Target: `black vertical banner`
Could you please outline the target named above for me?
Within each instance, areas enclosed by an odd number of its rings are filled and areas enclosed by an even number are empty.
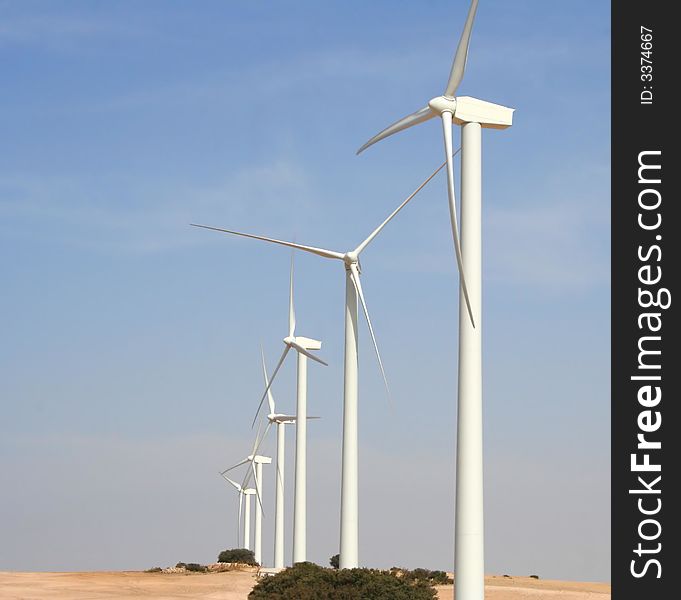
[[[679,50],[681,29],[672,14],[675,3],[653,0],[645,2],[612,2],[612,580],[614,600],[658,600],[681,597],[674,580],[679,572],[681,534],[679,530],[681,454],[681,432],[679,380],[681,361],[678,315],[681,296],[679,285],[681,223],[678,217],[680,164],[675,146],[681,113]]]

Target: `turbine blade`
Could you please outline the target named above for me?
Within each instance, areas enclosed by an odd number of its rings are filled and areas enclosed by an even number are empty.
[[[267,385],[259,404],[259,405],[253,420],[252,427],[254,426],[260,412],[262,405],[273,382],[280,368],[283,363],[290,348],[290,346],[286,345],[284,350],[268,384]]]
[[[252,474],[251,469],[247,469],[246,475],[245,476],[242,482],[242,489],[246,490],[247,489],[250,482],[251,476]]]
[[[427,106],[401,119],[389,126],[366,142],[356,153],[358,155],[366,149],[377,142],[405,129],[426,121],[437,115]]]
[[[327,258],[343,259],[344,254],[315,247],[298,244],[292,242],[284,241],[272,238],[234,231],[205,225],[195,224],[190,224],[191,226],[230,234],[264,241],[302,250],[308,252]]]
[[[478,0],[472,0],[464,27],[456,52],[453,62],[448,81],[444,94],[445,96],[454,97],[457,89],[463,78],[465,70],[468,54],[472,29],[478,5]]]
[[[289,337],[293,337],[295,332],[296,318],[295,320],[294,298],[293,294],[294,290],[293,286],[294,278],[294,254],[295,250],[292,250],[291,257],[290,280],[289,308]]]
[[[267,395],[270,414],[275,414],[275,404],[271,390],[269,384],[269,380],[267,374],[264,353],[263,349],[261,344],[261,353],[263,372],[264,380],[266,387],[266,391]]]
[[[253,457],[257,456],[261,446],[265,439],[272,425],[272,421],[268,421],[268,423],[262,436],[256,438],[256,444],[254,444],[251,455]],[[242,483],[242,488],[246,489],[250,481],[251,473],[248,469]],[[253,459],[247,462],[251,462],[253,465]]]
[[[224,473],[220,473],[221,476],[228,482],[236,488],[239,492],[241,491],[241,487],[238,483],[231,479],[225,476]]]
[[[262,443],[262,438],[260,437],[260,433],[262,430],[262,418],[258,424],[258,433],[255,437],[255,439],[253,442],[253,448],[251,452],[250,456],[255,456],[258,449]],[[267,424],[269,425],[269,420]]]
[[[295,421],[297,420],[297,416],[295,415],[278,415],[277,418],[278,421]],[[308,421],[310,419],[321,419],[321,417],[317,416],[307,416]]]
[[[267,435],[272,425],[272,422],[270,421],[267,426],[265,430],[256,447],[255,446],[253,452],[252,456],[254,457],[257,456],[261,446]]]
[[[252,470],[255,482],[255,487],[256,495],[260,508],[264,516],[264,511],[259,489],[260,483],[257,476],[257,471],[255,465],[255,463],[252,463]]]
[[[379,365],[383,378],[388,396],[390,399],[390,391],[377,343],[369,315],[361,284],[358,270],[356,264],[351,264],[350,267],[351,277],[360,300],[367,323],[370,333]]]
[[[246,459],[226,469],[220,473],[220,474],[224,476],[224,474],[247,463],[250,460]]]
[[[425,180],[417,187],[415,191],[406,198],[373,232],[356,248],[355,252],[359,255],[366,247],[380,232],[402,209],[409,202],[413,199],[416,194],[424,188],[447,163],[445,161]],[[461,149],[457,149],[456,153]]]
[[[241,464],[251,463],[252,464],[255,453],[261,442],[260,433],[262,429],[262,419],[259,423],[258,428],[252,449],[250,454]],[[246,475],[241,483],[241,487],[245,490],[248,484],[250,477],[250,472],[251,471],[247,470]]]
[[[278,482],[278,483],[283,489],[284,485],[284,474],[283,472],[285,468],[283,464],[281,470],[278,459],[275,463],[276,475]]]
[[[254,442],[251,452],[249,456],[255,456],[256,449],[259,447],[260,443],[260,433],[262,430],[262,419],[259,423],[258,428]]]
[[[325,366],[329,364],[324,361],[310,352],[305,348],[293,340],[290,345],[300,353],[317,362]]]
[[[459,232],[456,209],[456,201],[454,183],[453,161],[452,154],[452,114],[449,112],[443,112],[442,117],[445,151],[447,162],[447,181],[451,223],[457,263],[460,276],[460,282],[472,326],[475,328],[475,323],[471,305],[466,284],[459,236]]]

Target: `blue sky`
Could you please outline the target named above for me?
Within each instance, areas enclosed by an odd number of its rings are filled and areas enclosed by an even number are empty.
[[[190,221],[212,224],[343,250],[356,246],[442,159],[440,132],[435,120],[394,137],[356,157],[355,150],[374,133],[442,92],[467,8],[465,1],[418,2],[201,2],[0,2],[0,271],[4,280],[0,297],[0,461],[0,569],[145,568],[181,560],[207,562],[233,543],[235,499],[215,473],[245,454],[252,435],[248,425],[260,392],[259,343],[273,365],[286,332],[288,259],[284,249],[189,228]],[[484,134],[484,318],[487,571],[574,579],[609,580],[609,2],[481,1],[461,93],[517,108],[512,129]],[[394,409],[389,408],[365,327],[360,334],[361,563],[452,568],[457,309],[456,277],[444,182],[439,175],[363,254],[363,286],[393,392]],[[310,365],[310,412],[324,417],[310,426],[310,559],[323,564],[337,551],[342,387],[343,277],[339,265],[299,255],[296,285],[299,334],[322,339],[327,368]],[[274,390],[283,408],[293,410],[294,370],[291,362]]]

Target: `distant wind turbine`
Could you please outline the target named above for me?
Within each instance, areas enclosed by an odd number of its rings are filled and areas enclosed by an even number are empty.
[[[343,440],[342,457],[340,558],[340,568],[354,568],[358,566],[358,367],[358,333],[357,324],[358,298],[361,303],[385,385],[388,390],[388,385],[366,303],[360,279],[359,256],[382,230],[407,204],[447,163],[443,163],[409,196],[363,241],[355,249],[344,253],[241,232],[202,225],[192,224],[194,226],[277,244],[297,249],[326,258],[342,261],[345,272],[346,289],[345,302],[345,346],[344,379]],[[286,349],[269,383],[270,386],[287,351]],[[298,425],[302,420],[302,415],[298,413]]]
[[[275,517],[274,546],[274,568],[284,568],[285,564],[284,557],[284,501],[285,463],[285,426],[296,423],[298,415],[288,415],[276,412],[276,408],[266,368],[264,354],[261,348],[264,383],[266,387],[269,411],[267,416],[268,424],[260,441],[259,446],[264,441],[272,425],[276,425],[277,437],[276,472]],[[318,419],[319,417],[306,416],[307,419]]]
[[[240,486],[245,493],[252,473],[255,478],[255,492],[258,502],[256,507],[254,545],[254,553],[256,562],[262,565],[262,528],[263,506],[262,496],[263,491],[262,464],[271,464],[272,458],[257,454],[257,449],[261,444],[260,432],[258,430],[252,452],[245,459],[220,473],[225,478],[227,473],[245,464],[249,464],[250,468]],[[247,515],[250,516],[250,503],[247,498]],[[248,545],[244,547],[250,549]]]
[[[298,358],[297,369],[296,438],[294,488],[293,549],[293,564],[307,561],[306,554],[307,479],[306,472],[307,454],[307,357],[327,367],[327,363],[309,351],[321,349],[321,341],[301,336],[295,336],[296,320],[294,304],[294,266],[292,254],[291,259],[289,290],[288,336],[283,339],[285,347],[270,380],[265,382],[265,390],[261,399],[254,419],[254,423],[257,418],[264,401],[269,393],[271,384],[279,371],[288,353],[292,348],[296,350]]]
[[[239,495],[239,505],[237,521],[237,547],[242,547],[246,549],[250,549],[250,496],[256,494],[256,490],[252,488],[248,488],[244,489],[240,484],[226,476],[223,471],[219,474],[230,484],[236,489]],[[241,534],[244,495],[246,499],[245,515],[243,529],[243,542]]]

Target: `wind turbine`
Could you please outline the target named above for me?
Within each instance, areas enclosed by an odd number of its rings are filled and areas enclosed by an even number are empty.
[[[263,374],[268,402],[269,412],[267,416],[268,423],[260,442],[264,441],[272,425],[276,425],[277,435],[276,479],[275,512],[274,553],[274,567],[278,569],[284,568],[284,504],[285,440],[285,426],[296,423],[298,416],[282,414],[276,412],[275,404],[266,368],[264,354],[261,348]],[[307,419],[318,419],[319,417],[306,416]]]
[[[358,354],[358,331],[357,324],[358,298],[361,303],[386,388],[388,384],[383,367],[360,281],[360,255],[364,250],[381,231],[406,205],[447,163],[443,163],[364,240],[355,249],[344,253],[246,233],[202,225],[193,225],[198,227],[264,241],[294,248],[326,258],[342,261],[345,272],[346,291],[345,298],[345,345],[344,378],[343,439],[342,457],[340,563],[340,568],[354,568],[358,566]],[[283,356],[273,374],[267,389],[269,389],[283,359]],[[303,420],[303,416],[298,412],[298,426]]]
[[[481,299],[481,264],[481,128],[504,129],[512,125],[513,109],[465,96],[455,96],[464,74],[473,24],[479,0],[472,0],[455,56],[444,94],[430,100],[426,106],[393,124],[372,138],[358,150],[358,154],[371,145],[393,134],[438,116],[442,121],[447,168],[448,192],[452,229],[458,267],[460,274],[459,349],[455,539],[455,597],[460,600],[482,600],[484,596],[482,408]],[[459,243],[451,152],[452,122],[462,127],[461,189],[461,244]]]
[[[237,523],[237,546],[250,550],[250,496],[256,494],[256,490],[252,488],[244,488],[239,484],[225,475],[223,471],[219,474],[238,491],[239,497],[239,507]],[[246,496],[246,501],[244,525],[244,537],[243,546],[242,546],[241,535],[241,520],[243,509],[243,504],[244,496]]]
[[[293,292],[293,254],[291,260],[289,294],[289,323],[288,336],[283,339],[285,347],[269,382],[266,382],[266,387],[255,415],[254,423],[269,392],[271,384],[285,360],[288,353],[292,348],[296,350],[298,358],[297,365],[296,443],[295,460],[293,540],[293,563],[306,562],[306,494],[307,490],[306,481],[306,475],[307,409],[307,357],[328,367],[326,362],[309,351],[321,349],[322,341],[295,335],[296,322]]]
[[[219,474],[226,478],[226,473],[236,468],[245,464],[250,463],[250,468],[245,477],[240,487],[246,493],[248,483],[250,479],[251,473],[255,476],[255,488],[254,492],[257,497],[258,503],[256,507],[254,541],[254,555],[257,563],[262,564],[262,527],[263,507],[262,498],[263,491],[262,464],[271,464],[272,458],[257,454],[257,450],[262,440],[259,435],[259,430],[252,451],[245,459],[223,471]],[[246,519],[250,528],[250,502],[247,498],[246,513]],[[245,533],[246,540],[248,543],[248,537]],[[244,547],[250,549],[248,545]]]
[[[251,453],[247,458],[219,473],[226,481],[235,487],[239,494],[238,533],[239,531],[243,505],[243,496],[246,495],[246,506],[244,532],[244,548],[250,549],[250,496],[255,494],[260,498],[257,489],[247,488],[248,475],[240,485],[225,475],[227,473],[241,466],[250,462],[252,468],[252,461],[260,444],[260,428],[259,428],[255,439]],[[248,474],[250,476],[250,469]]]
[[[392,124],[366,142],[356,153],[359,154],[375,143],[398,132],[436,117],[441,116],[444,140],[445,154],[447,162],[447,178],[451,225],[462,292],[472,326],[475,327],[475,314],[469,294],[459,236],[455,194],[452,151],[452,122],[461,125],[472,123],[490,128],[502,129],[511,126],[513,109],[468,97],[455,97],[456,90],[463,79],[474,18],[477,10],[478,0],[472,0],[462,35],[460,39],[444,94],[431,99],[426,106]]]

